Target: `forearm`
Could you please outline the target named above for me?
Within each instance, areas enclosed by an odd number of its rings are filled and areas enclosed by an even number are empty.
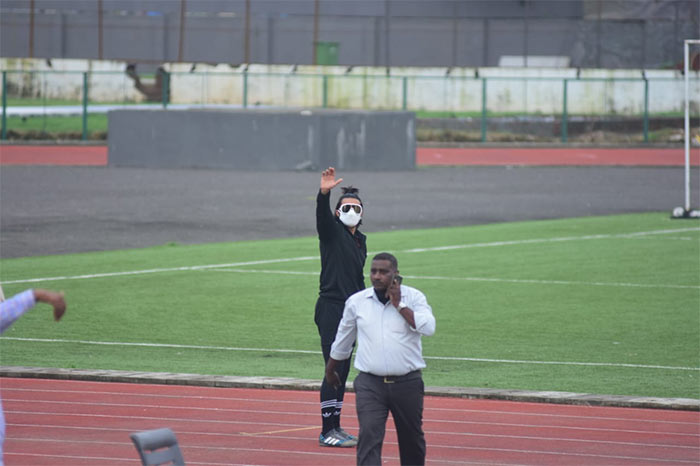
[[[317,196],[316,216],[317,232],[321,239],[326,239],[332,236],[334,219],[330,209],[330,193],[323,194],[321,189]]]
[[[411,328],[415,329],[416,328],[415,317],[414,311],[407,307],[403,307],[403,308],[399,310],[399,312],[403,318],[404,318]]]
[[[399,312],[413,330],[422,335],[427,336],[433,335],[435,331],[435,319],[431,308],[423,294],[416,291],[414,291],[412,296],[408,298],[406,303],[407,307],[403,307]],[[397,304],[397,310],[399,305]]]
[[[327,378],[330,373],[332,375],[336,370],[337,365],[340,361],[335,359],[331,357],[329,357],[325,370]]]
[[[341,385],[340,377],[336,370],[337,365],[340,361],[333,358],[330,356],[326,366],[325,375],[326,382],[335,387]]]
[[[51,305],[53,308],[54,319],[57,321],[61,319],[66,309],[66,305],[63,294],[58,292],[40,289],[33,290],[35,301],[42,302]]]

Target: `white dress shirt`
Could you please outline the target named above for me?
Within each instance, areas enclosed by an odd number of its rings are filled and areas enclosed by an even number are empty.
[[[421,335],[432,336],[435,331],[435,318],[424,294],[418,290],[401,284],[401,299],[414,313],[416,328],[412,328],[391,303],[382,304],[378,299],[372,287],[353,294],[346,301],[343,315],[330,354],[333,359],[344,360],[351,356],[353,342],[357,340],[357,350],[354,365],[357,370],[380,376],[399,376],[426,367],[422,354]]]

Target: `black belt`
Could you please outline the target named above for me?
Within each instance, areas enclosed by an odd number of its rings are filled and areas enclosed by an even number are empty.
[[[415,370],[403,375],[390,375],[382,376],[369,373],[363,373],[374,378],[382,379],[383,383],[389,384],[394,383],[398,383],[416,379],[421,377],[421,370]]]

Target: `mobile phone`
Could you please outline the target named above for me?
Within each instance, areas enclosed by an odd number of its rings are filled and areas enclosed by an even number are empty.
[[[395,274],[393,280],[396,283],[400,285],[402,282],[403,277],[398,274]]]

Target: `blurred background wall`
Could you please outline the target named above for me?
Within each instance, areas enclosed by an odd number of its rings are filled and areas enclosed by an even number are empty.
[[[321,64],[351,66],[484,67],[499,66],[668,69],[681,66],[683,40],[700,37],[700,0],[561,0],[557,1],[535,0],[113,0],[0,0],[0,56],[8,58],[65,58],[111,60],[141,63],[181,62],[237,65],[243,63],[274,64]]]

